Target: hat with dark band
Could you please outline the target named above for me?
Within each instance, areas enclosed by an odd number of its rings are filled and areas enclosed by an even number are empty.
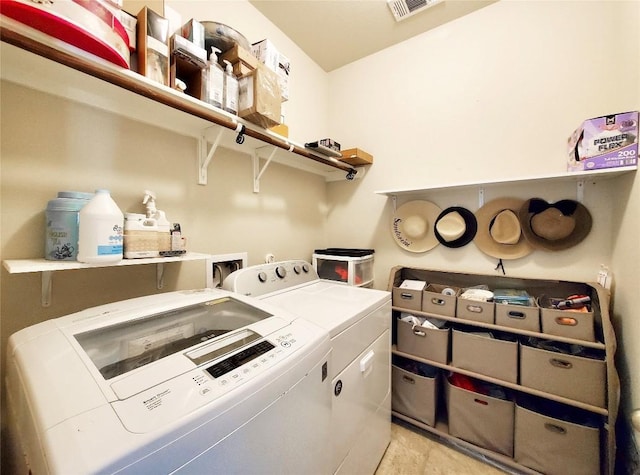
[[[477,221],[475,215],[470,211],[462,207],[455,206],[447,208],[441,212],[436,220],[434,232],[438,241],[445,246],[451,248],[457,248],[465,246],[472,241],[476,234],[477,230]]]
[[[587,208],[579,202],[572,200],[561,200],[555,203],[550,203],[540,198],[532,198],[524,203],[519,211],[518,216],[525,238],[534,248],[551,251],[565,250],[576,245],[586,238],[592,228],[592,218]]]

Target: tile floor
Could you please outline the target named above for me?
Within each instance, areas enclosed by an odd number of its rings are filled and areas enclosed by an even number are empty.
[[[391,442],[374,475],[377,475],[501,475],[507,473],[516,473],[505,467],[501,467],[494,462],[489,460],[483,461],[470,455],[466,455],[464,449],[455,449],[445,443],[440,442],[438,437],[402,421],[394,418],[391,429]]]

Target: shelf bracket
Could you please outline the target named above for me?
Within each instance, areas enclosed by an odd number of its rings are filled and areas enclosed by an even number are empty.
[[[480,186],[478,192],[478,206],[480,209],[484,205],[485,197],[485,188],[482,186]]]
[[[584,180],[582,179],[577,181],[577,188],[576,192],[577,200],[578,202],[583,203],[584,197]]]
[[[208,141],[203,132],[199,140],[198,167],[198,184],[202,185],[206,185],[208,180],[208,167],[224,133],[224,129],[220,128],[212,144],[210,149],[208,149]]]
[[[278,148],[277,147],[273,147],[262,169],[260,169],[260,158],[258,152],[259,149],[254,150],[252,157],[253,163],[253,193],[259,193],[259,185],[260,179],[267,168],[270,164],[276,153]]]
[[[397,195],[393,195],[391,196],[392,204],[392,210],[394,215],[397,209]]]
[[[156,266],[156,286],[158,290],[162,290],[164,285],[164,263],[157,263]]]
[[[42,307],[48,307],[51,305],[52,283],[53,271],[43,271],[41,277],[41,303]]]

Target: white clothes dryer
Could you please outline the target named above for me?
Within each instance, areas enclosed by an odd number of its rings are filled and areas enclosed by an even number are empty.
[[[332,447],[331,466],[334,473],[355,474],[373,474],[390,441],[391,401],[390,382],[391,324],[391,297],[389,292],[347,285],[319,278],[313,267],[304,260],[292,260],[243,268],[230,274],[223,284],[223,288],[245,295],[254,297],[288,311],[325,329],[330,334],[332,349],[329,373],[332,383],[331,441]]]

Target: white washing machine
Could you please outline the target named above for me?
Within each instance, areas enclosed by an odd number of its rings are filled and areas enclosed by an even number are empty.
[[[13,334],[9,340],[6,378],[11,437],[19,451],[15,453],[17,473],[48,474],[243,474],[329,474],[331,396],[328,369],[331,347],[327,331],[271,304],[221,290],[207,289],[198,291],[172,292],[109,304],[35,325]]]
[[[373,474],[390,441],[391,398],[390,387],[390,349],[391,296],[389,292],[346,285],[332,281],[319,279],[313,267],[304,260],[292,260],[243,268],[229,275],[223,284],[223,288],[245,295],[251,296],[298,315],[328,331],[331,339],[332,353],[329,373],[332,383],[332,412],[331,419],[332,469],[335,473],[354,474]]]

